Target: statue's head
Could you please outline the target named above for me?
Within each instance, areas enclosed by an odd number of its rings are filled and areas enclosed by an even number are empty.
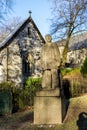
[[[50,34],[48,34],[45,36],[46,42],[51,42],[52,40],[52,38]]]

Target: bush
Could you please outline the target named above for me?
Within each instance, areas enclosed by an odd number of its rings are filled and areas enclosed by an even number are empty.
[[[71,98],[72,97],[74,97],[79,96],[85,93],[87,93],[87,84],[86,86],[87,82],[87,77],[83,77],[81,74],[81,68],[74,68],[76,69],[72,69],[71,72],[67,72],[64,76],[63,74],[63,86],[64,90],[66,93],[67,94],[68,91],[66,90],[69,90]],[[64,71],[67,69],[63,70]],[[69,95],[65,95],[68,96],[69,96]]]
[[[13,85],[11,82],[4,82],[0,83],[0,90],[11,90]]]
[[[61,73],[63,76],[72,72],[72,69],[62,68],[61,71]]]
[[[68,78],[64,78],[62,83],[64,91],[64,92],[66,98],[75,97],[79,96],[85,93],[87,93],[87,84],[86,86],[87,82],[87,78],[83,77],[85,78],[81,77],[70,77],[72,78],[68,77],[70,78],[66,77]]]
[[[21,90],[19,87],[15,86],[16,85],[10,82],[4,82],[0,84],[0,90],[10,90],[12,93],[12,100],[13,108],[12,112],[14,113],[14,112],[18,111],[19,107],[20,109],[25,108],[25,107],[31,105],[29,106],[33,105],[34,101],[34,97],[36,93],[36,91],[41,90],[41,78],[33,78],[29,77],[24,84],[24,86]]]
[[[19,97],[19,93],[20,89],[16,86],[14,85],[16,84],[6,81],[8,82],[4,82],[0,83],[0,90],[3,90],[3,92],[11,92],[12,94],[12,112],[16,112],[18,110],[19,102],[18,103]]]
[[[83,76],[87,76],[87,57],[86,57],[83,64],[81,68],[81,73]]]
[[[21,91],[19,95],[19,107],[22,108],[29,105],[32,106],[34,102],[34,97],[36,93],[36,91],[40,90],[41,88],[41,78],[33,78],[29,77],[26,81],[24,85],[24,87]]]

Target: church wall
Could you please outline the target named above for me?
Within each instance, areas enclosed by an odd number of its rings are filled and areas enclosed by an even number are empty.
[[[0,53],[0,57],[1,71],[3,72],[0,73],[2,80],[3,81],[7,81],[7,48],[3,49]]]
[[[20,31],[16,37],[8,47],[7,48],[9,49],[3,49],[0,54],[0,56],[3,55],[4,55],[4,57],[2,61],[2,63],[4,67],[4,69],[6,76],[5,78],[8,78],[5,80],[9,80],[15,83],[15,85],[17,85],[22,86],[22,85],[26,79],[30,76],[37,77],[41,77],[42,73],[41,75],[40,60],[40,51],[43,44],[41,39],[37,32],[38,31],[34,29],[36,28],[34,28],[32,23],[29,23],[24,29]],[[31,65],[32,66],[29,66],[31,70],[25,73],[26,70],[24,69],[27,69],[25,63],[26,61],[27,66],[30,65],[29,61],[27,59],[28,54],[32,55],[34,63],[33,62],[33,66],[31,62]],[[8,56],[8,57],[5,56],[9,55]]]
[[[8,73],[8,81],[10,81],[14,83],[14,85],[18,85],[19,87],[19,83],[21,86],[22,82],[22,61],[20,53],[19,47],[17,43],[17,40],[16,39],[9,45],[8,50],[8,71],[7,69]]]

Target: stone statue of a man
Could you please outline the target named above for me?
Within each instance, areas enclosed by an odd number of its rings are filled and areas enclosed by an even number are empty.
[[[56,44],[51,42],[52,39],[50,35],[49,34],[45,36],[46,42],[42,48],[41,53],[41,66],[44,72],[43,71],[42,84],[42,88],[45,89],[53,89],[57,87],[59,87],[59,81],[58,72],[58,68],[60,65],[60,55],[58,47]]]

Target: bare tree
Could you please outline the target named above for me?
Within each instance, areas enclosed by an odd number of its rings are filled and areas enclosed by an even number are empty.
[[[71,38],[72,34],[79,32],[80,32],[87,29],[87,4],[87,0],[53,0],[53,14],[54,18],[52,20],[52,33],[55,37],[60,38],[65,38],[66,40],[65,49],[64,47],[63,56],[62,62],[63,66],[65,64],[68,50],[70,38]]]
[[[13,32],[15,28],[17,28],[22,22],[21,18],[19,17],[13,17],[12,19],[8,19],[6,23],[5,23],[3,27],[3,24],[0,28],[0,42],[4,41],[2,40],[5,39],[7,35]]]
[[[7,15],[10,11],[11,9],[12,11],[13,0],[0,0],[0,23],[3,23],[4,19],[5,21],[5,16],[7,16]]]

